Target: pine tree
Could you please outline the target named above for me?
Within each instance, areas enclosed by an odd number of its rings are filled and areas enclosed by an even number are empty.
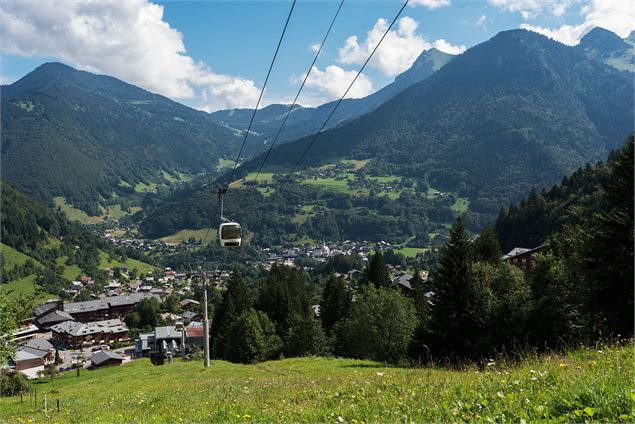
[[[232,325],[242,313],[249,309],[251,305],[247,288],[238,270],[234,268],[227,285],[227,290],[224,294],[221,303],[216,311],[212,325],[212,356],[219,358],[226,358],[227,352],[227,345],[229,332]]]
[[[442,354],[461,356],[469,354],[471,332],[473,323],[469,312],[472,304],[472,290],[470,278],[470,265],[472,257],[472,245],[464,227],[463,221],[459,218],[455,223],[450,231],[449,241],[442,247],[437,263],[432,275],[432,288],[434,293],[431,318],[431,329],[436,340],[435,346]]]
[[[352,296],[344,281],[335,277],[335,275],[331,275],[327,281],[322,295],[322,299],[320,305],[320,317],[322,324],[326,331],[330,333],[337,322],[346,317],[350,308]]]
[[[587,239],[582,255],[584,261],[583,265],[587,282],[587,311],[596,316],[595,323],[600,323],[594,330],[606,333],[618,333],[625,336],[633,334],[633,322],[634,318],[633,307],[633,268],[634,224],[633,201],[634,196],[633,135],[630,134],[623,149],[617,153],[610,164],[611,176],[605,190],[604,200],[609,204],[609,210],[593,217],[590,223],[589,230],[591,234]]]
[[[495,265],[500,262],[502,254],[501,248],[493,228],[488,224],[475,241],[473,245],[474,259],[478,261],[486,262]]]
[[[377,288],[390,285],[390,278],[387,267],[385,265],[383,253],[378,251],[370,257],[369,264],[364,270],[361,281],[366,284],[370,283],[374,284]]]

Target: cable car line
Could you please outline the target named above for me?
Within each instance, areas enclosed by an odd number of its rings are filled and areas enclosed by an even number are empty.
[[[341,0],[341,1],[333,18],[311,64],[293,101],[286,113],[284,119],[263,159],[255,176],[253,181],[257,181],[258,178],[284,127],[303,89],[314,66],[332,29],[335,22],[339,14],[345,0]],[[245,191],[239,203],[241,206],[246,196],[247,192]]]
[[[221,208],[222,196],[226,193],[234,179],[234,176],[247,139],[257,111],[263,96],[266,86],[279,51],[297,0],[293,0],[292,4],[287,17],[281,34],[279,39],[270,65],[258,99],[256,106],[253,111],[249,124],[244,136],[242,143],[235,161],[229,181],[225,187],[219,189],[219,200],[216,211],[212,217],[212,222],[215,220]],[[221,246],[224,247],[222,237],[223,221],[221,215],[221,224],[219,227],[218,239]],[[211,229],[210,225],[202,242],[200,247],[204,246]],[[240,231],[240,225],[237,223],[230,223],[236,225]],[[239,246],[241,242],[239,237],[238,244],[231,243]],[[236,240],[235,238],[231,240]]]
[[[263,85],[255,108],[254,108],[248,127],[246,131],[237,157],[233,168],[232,173],[226,188],[226,190],[233,181],[236,169],[242,153],[253,122],[264,92],[278,53],[294,8],[297,0],[293,0],[293,2],[288,15],[281,35],[279,40],[271,63],[269,68]]]
[[[307,153],[324,129],[331,118],[350,90],[357,79],[360,75],[386,36],[409,2],[409,0],[406,0],[397,14],[394,18],[385,32],[366,60],[349,86],[330,113],[318,132],[314,136],[292,169],[286,177],[286,179],[289,179]]]

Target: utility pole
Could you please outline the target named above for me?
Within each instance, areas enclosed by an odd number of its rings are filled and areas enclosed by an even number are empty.
[[[204,334],[204,367],[209,369],[209,331],[208,308],[207,283],[207,277],[203,275],[204,281],[204,320],[203,324],[204,330],[203,328]]]

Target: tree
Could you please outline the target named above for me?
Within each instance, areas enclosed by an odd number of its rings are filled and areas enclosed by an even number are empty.
[[[589,235],[585,240],[582,249],[578,254],[583,258],[583,266],[587,290],[586,311],[595,317],[595,331],[607,334],[613,333],[627,336],[633,334],[634,310],[633,306],[634,290],[633,284],[634,240],[634,213],[633,209],[634,181],[633,151],[634,137],[632,133],[628,138],[622,150],[615,154],[614,159],[610,164],[611,174],[603,196],[608,205],[608,210],[592,217],[587,228]]]
[[[445,356],[462,358],[473,354],[474,345],[482,332],[483,317],[479,316],[481,296],[480,290],[482,283],[481,279],[472,279],[471,273],[472,253],[472,246],[460,217],[455,223],[450,231],[449,240],[441,249],[436,266],[432,272],[432,289],[434,293],[430,326],[434,339],[432,344],[438,353]]]
[[[227,340],[231,326],[237,320],[239,316],[249,308],[251,304],[246,286],[238,270],[235,267],[227,284],[227,289],[224,294],[221,302],[215,312],[212,327],[212,356],[219,358],[226,358],[227,354],[226,350]]]
[[[273,266],[267,279],[261,287],[256,305],[256,309],[263,311],[275,323],[277,334],[281,337],[285,337],[290,327],[290,320],[294,314],[302,314],[306,312],[310,306],[306,286],[305,277],[302,270],[294,267],[280,266]]]
[[[320,305],[320,319],[326,331],[330,333],[336,324],[342,319],[346,317],[350,309],[352,294],[342,279],[336,277],[332,274],[328,279],[324,288]]]
[[[180,305],[179,301],[180,301],[179,297],[175,294],[170,294],[170,295],[164,298],[162,303],[162,307],[163,311],[172,313],[176,313],[180,311]]]
[[[289,357],[314,355],[316,356],[328,354],[330,350],[328,340],[319,320],[316,319],[311,310],[301,315],[296,313],[291,319],[290,327],[285,339],[285,354]]]
[[[16,349],[15,344],[10,337],[17,327],[17,321],[15,317],[16,313],[12,303],[7,296],[0,296],[0,365],[4,365],[8,364],[9,360],[14,358]]]
[[[501,261],[502,253],[494,228],[488,224],[474,242],[473,247],[473,255],[475,260],[489,263],[495,265]]]
[[[371,283],[377,287],[388,286],[390,283],[390,277],[384,261],[384,257],[382,252],[378,251],[371,255],[368,266],[364,269],[361,281],[366,284]]]
[[[158,325],[161,320],[160,314],[161,308],[159,300],[154,297],[147,297],[140,301],[136,308],[136,313],[139,317],[138,328],[147,328],[149,329],[154,328]]]
[[[234,362],[248,363],[257,362],[272,358],[278,352],[282,345],[280,338],[276,335],[274,325],[268,317],[262,312],[250,308],[238,317],[238,319],[231,325],[227,339],[227,359]]]
[[[338,323],[335,330],[337,339],[336,348],[336,354],[356,358],[393,362],[397,363],[405,359],[417,323],[415,309],[411,300],[403,296],[398,292],[386,287],[376,288],[372,285],[366,285],[361,289],[352,305],[350,314],[348,318]]]

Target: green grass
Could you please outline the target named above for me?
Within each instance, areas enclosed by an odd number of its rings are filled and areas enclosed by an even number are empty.
[[[7,296],[9,300],[17,297],[21,294],[27,295],[36,294],[37,300],[43,302],[49,299],[58,297],[57,295],[51,294],[44,291],[42,287],[35,283],[37,276],[33,274],[26,277],[6,283],[0,284],[0,296]]]
[[[399,192],[389,191],[391,192],[381,192],[380,191],[379,196],[389,197],[388,198],[392,200],[396,200],[399,199],[401,193]]]
[[[351,164],[353,165],[355,170],[357,170],[361,169],[367,165],[370,161],[370,159],[360,160],[354,160],[350,159],[352,160],[344,160],[340,161],[341,163],[346,164]]]
[[[322,178],[318,179],[304,179],[301,184],[305,184],[318,187],[325,189],[347,194],[354,195],[361,194],[355,189],[351,189],[348,185],[348,179],[338,180],[334,178]],[[360,192],[365,193],[368,191],[364,189]]]
[[[83,211],[72,207],[71,205],[67,204],[64,197],[54,197],[53,199],[56,206],[58,206],[66,215],[69,220],[73,220],[78,221],[83,224],[94,224],[103,222],[103,216],[90,216]]]
[[[175,362],[154,368],[146,358],[121,366],[92,371],[83,371],[78,379],[72,370],[50,381],[45,378],[37,383],[38,405],[34,407],[16,397],[0,399],[0,420],[9,423],[37,422],[54,423],[110,422],[114,423],[179,422],[325,422],[333,423],[408,422],[538,422],[584,422],[590,420],[631,423],[635,417],[633,410],[635,395],[632,391],[634,347],[630,346],[578,350],[564,356],[554,355],[530,359],[516,367],[492,366],[480,371],[472,366],[460,371],[430,368],[395,368],[372,362],[330,358],[289,359],[253,365],[238,365],[213,360],[209,369],[204,369],[201,362]],[[42,411],[44,395],[49,403],[49,412]],[[60,398],[61,411],[50,408]]]
[[[0,243],[0,251],[2,252],[3,262],[3,267],[8,271],[12,269],[16,266],[19,266],[24,264],[31,258],[27,255],[7,245]],[[42,266],[35,260],[33,260],[34,264]]]
[[[140,193],[146,193],[151,191],[157,188],[157,184],[153,182],[146,184],[142,182],[138,182],[135,186],[134,188],[135,192]]]
[[[216,169],[218,170],[227,169],[233,167],[235,162],[232,160],[226,159],[222,159],[222,158],[218,160],[218,163]]]
[[[211,241],[215,241],[216,239],[217,229],[210,229],[208,234],[208,228],[204,228],[202,229],[194,230],[188,229],[182,230],[174,234],[161,238],[161,240],[167,243],[180,243],[186,241],[192,237],[196,240],[200,242],[204,239],[207,233],[206,245]]]
[[[154,267],[150,265],[135,259],[129,258],[124,261],[110,260],[109,256],[106,252],[100,251],[99,255],[100,259],[99,269],[108,268],[113,268],[117,266],[126,265],[131,269],[137,269],[137,274],[146,274],[154,269]]]
[[[129,183],[123,180],[120,180],[118,184],[120,187],[127,188],[132,188],[132,185]]]
[[[459,197],[451,207],[450,207],[454,212],[459,213],[466,213],[469,207],[469,199]]]
[[[64,267],[63,277],[67,279],[72,281],[77,279],[77,277],[83,273],[82,269],[76,264],[71,265],[67,265],[66,262],[69,258],[66,256],[62,256],[57,258],[56,259],[56,264]]]
[[[416,257],[417,254],[426,250],[426,248],[405,247],[402,248],[395,251],[399,253],[400,253],[407,257]]]

